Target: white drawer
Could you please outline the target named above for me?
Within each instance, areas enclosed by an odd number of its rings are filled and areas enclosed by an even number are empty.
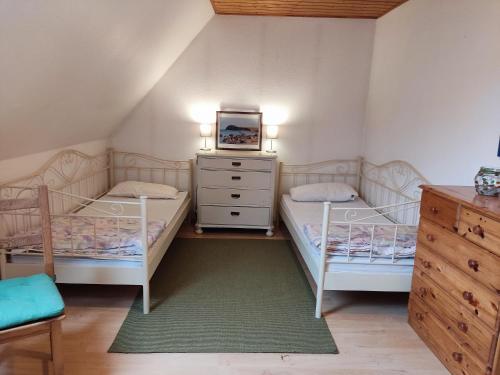
[[[223,169],[240,170],[259,170],[270,171],[272,167],[273,160],[252,159],[246,158],[212,158],[200,157],[198,160],[201,168]]]
[[[242,207],[233,207],[205,206],[203,205],[199,207],[199,213],[200,217],[199,222],[203,225],[237,225],[260,226],[268,226],[270,217],[270,208]]]
[[[237,171],[202,170],[200,172],[200,183],[202,187],[220,187],[237,188],[260,189],[269,189],[271,185],[271,173],[265,172]]]
[[[270,206],[272,201],[271,190],[251,190],[219,188],[201,188],[198,197],[200,204],[212,204],[244,206],[246,205],[261,206]]]

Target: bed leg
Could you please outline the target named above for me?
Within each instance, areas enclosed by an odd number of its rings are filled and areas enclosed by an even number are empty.
[[[319,267],[318,271],[319,273],[317,280],[316,306],[315,315],[316,318],[321,318],[322,297],[324,288],[324,283],[326,266],[327,244],[328,239],[329,223],[331,204],[330,202],[324,202],[323,215],[322,225],[321,246],[321,251]]]
[[[143,284],[143,313],[145,314],[149,314],[150,312],[150,293],[149,282],[147,282]]]
[[[323,286],[322,288],[323,283],[318,283],[316,297],[316,301],[315,318],[320,319],[322,315],[322,304]]]

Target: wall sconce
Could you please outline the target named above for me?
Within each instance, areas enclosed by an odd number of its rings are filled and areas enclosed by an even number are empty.
[[[211,124],[200,124],[200,137],[204,137],[204,147],[200,148],[200,150],[205,151],[209,151],[212,149],[208,147],[207,146],[207,137],[211,137],[212,135],[212,128]]]
[[[277,139],[278,137],[278,133],[279,127],[276,125],[268,125],[266,131],[267,140],[268,139],[270,139],[270,149],[266,150],[266,152],[271,153],[276,153],[276,150],[273,150],[273,139]]]

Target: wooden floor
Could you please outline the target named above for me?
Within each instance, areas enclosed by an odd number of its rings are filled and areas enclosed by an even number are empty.
[[[324,307],[327,321],[340,351],[339,355],[268,354],[107,354],[108,350],[139,288],[123,286],[88,286],[66,285],[61,288],[67,307],[67,319],[63,322],[66,375],[105,375],[138,374],[142,375],[237,374],[244,375],[257,374],[261,375],[308,374],[362,375],[369,374],[392,375],[400,374],[441,375],[449,374],[407,324],[407,294],[347,292],[326,292]],[[0,375],[30,374],[52,374],[46,359],[49,348],[48,337],[41,336],[12,344],[0,345]],[[263,234],[232,233],[223,235],[213,232],[202,234],[203,238],[266,238]],[[179,232],[179,236],[192,237],[190,227],[185,227]],[[287,236],[286,231],[279,231],[278,238]]]

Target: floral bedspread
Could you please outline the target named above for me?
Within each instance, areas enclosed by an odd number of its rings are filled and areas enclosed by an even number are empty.
[[[118,218],[101,218],[85,217],[55,217],[52,221],[52,237],[53,251],[54,255],[79,255],[87,257],[104,258],[111,256],[138,256],[142,255],[141,227],[139,219],[119,219],[119,227],[117,223]],[[148,246],[152,246],[166,226],[166,222],[159,220],[148,221]]]
[[[394,247],[395,226],[375,225],[374,231],[372,257],[392,257],[394,250],[396,258],[407,258],[414,257],[416,248],[416,228],[408,226],[399,226],[396,238],[396,243]],[[347,255],[349,243],[349,226],[340,224],[330,224],[327,245],[327,255]],[[357,224],[352,226],[350,247],[351,249],[350,254],[354,256],[368,256],[371,248],[371,237],[372,225]],[[319,252],[321,244],[321,224],[305,224],[303,229],[306,236]]]

